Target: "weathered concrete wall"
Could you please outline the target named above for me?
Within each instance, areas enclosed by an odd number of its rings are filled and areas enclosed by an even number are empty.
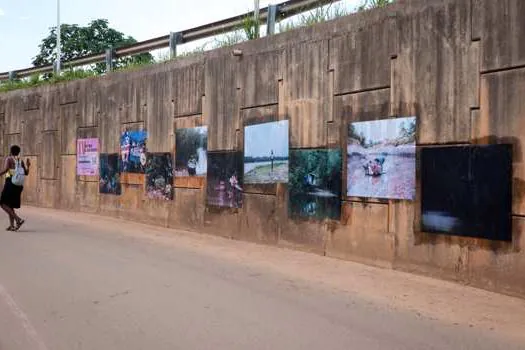
[[[334,256],[451,279],[502,292],[525,297],[525,190],[525,168],[522,146],[525,137],[525,0],[400,0],[395,6],[360,14],[304,29],[237,45],[243,52],[243,57],[233,57],[229,48],[136,71],[116,73],[102,77],[0,95],[1,141],[4,155],[10,144],[19,142],[38,170],[29,178],[24,194],[25,202],[32,205],[90,212],[171,227],[188,229],[239,239],[299,248]],[[76,137],[100,137],[102,152],[117,152],[119,132],[128,127],[144,127],[149,131],[148,147],[151,152],[174,151],[174,128],[208,124],[210,150],[243,150],[243,124],[253,118],[290,119],[290,147],[299,148],[345,145],[345,126],[351,121],[379,119],[389,115],[418,115],[418,145],[510,142],[514,144],[513,243],[496,243],[478,239],[419,233],[420,202],[369,200],[345,198],[341,223],[298,222],[287,219],[287,185],[246,191],[242,210],[218,210],[205,207],[205,188],[177,188],[173,202],[146,201],[140,179],[128,179],[121,196],[99,195],[97,178],[75,176]]]

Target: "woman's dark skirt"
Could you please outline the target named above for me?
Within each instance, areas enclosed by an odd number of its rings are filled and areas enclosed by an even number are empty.
[[[4,186],[0,198],[0,205],[6,205],[11,208],[15,209],[19,209],[21,205],[21,194],[24,186],[17,186],[11,183],[11,178],[6,178]]]

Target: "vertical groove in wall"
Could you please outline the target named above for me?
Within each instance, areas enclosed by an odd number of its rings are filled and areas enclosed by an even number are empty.
[[[397,64],[397,56],[395,57],[391,57],[390,62],[390,90],[389,111],[389,115],[393,116],[397,113],[399,113],[394,105],[395,96],[397,87],[395,83],[395,79]]]
[[[390,239],[392,235],[395,231],[395,225],[396,223],[395,218],[395,214],[396,212],[393,206],[391,208],[391,205],[396,203],[396,200],[388,200],[388,202],[386,203],[382,203],[380,204],[387,207],[387,219],[384,226],[383,231],[386,237],[384,238],[389,239]],[[392,224],[393,228],[391,229],[390,225],[391,226]]]
[[[333,122],[336,120],[336,116],[334,114],[334,86],[335,82],[334,81],[334,77],[335,73],[334,70],[329,70],[328,73],[328,94],[327,92],[328,100],[328,105],[327,110],[329,111],[329,115],[327,121],[328,122]]]
[[[480,71],[481,67],[480,63],[481,53],[481,43],[478,41],[472,41],[468,49],[469,64],[468,68],[469,72],[468,76],[469,76],[468,82],[469,86],[470,108],[480,108],[480,80],[481,76]]]
[[[483,0],[470,0],[470,23],[471,41],[477,41],[481,40],[481,37],[482,19],[483,21],[481,4],[479,3]]]

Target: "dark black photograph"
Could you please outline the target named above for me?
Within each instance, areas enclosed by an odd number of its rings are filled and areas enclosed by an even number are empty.
[[[510,241],[512,237],[511,222],[512,200],[512,146],[504,144],[496,145],[430,147],[421,150],[421,171],[422,231],[432,233],[441,233],[453,235],[482,238],[499,241]]]

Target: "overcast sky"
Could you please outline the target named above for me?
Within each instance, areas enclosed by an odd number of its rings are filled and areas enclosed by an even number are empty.
[[[104,18],[109,20],[110,26],[140,41],[167,34],[171,31],[179,31],[247,12],[253,10],[254,0],[227,0],[223,1],[213,0],[148,0],[61,0],[61,23],[85,25],[95,19]],[[38,46],[43,38],[48,35],[50,27],[56,26],[56,0],[0,0],[0,72],[30,67],[32,59],[38,54]],[[353,8],[362,1],[358,0],[344,0],[339,2],[348,8]],[[264,7],[271,3],[279,3],[285,0],[260,0],[260,6]]]
[[[284,119],[284,121],[265,123],[245,127],[245,136],[244,153],[245,157],[259,157],[270,156],[270,153],[273,149],[275,157],[288,157],[289,141],[288,121]]]
[[[374,121],[360,122],[356,122],[351,124],[355,129],[358,134],[363,134],[367,140],[374,142],[378,142],[383,140],[394,139],[400,136],[401,125],[404,124],[404,127],[407,128],[411,122],[415,121],[415,117],[407,117],[405,118],[399,118],[378,120]]]

